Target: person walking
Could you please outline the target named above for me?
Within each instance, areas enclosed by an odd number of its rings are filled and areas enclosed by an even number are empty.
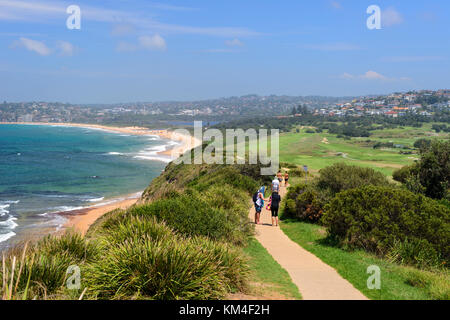
[[[278,179],[280,183],[280,186],[283,180],[283,176],[281,171],[282,170],[278,171],[277,176]]]
[[[266,187],[262,186],[257,193],[255,204],[255,224],[260,224],[260,218],[261,212],[264,206],[264,198],[265,188]]]
[[[287,187],[288,186],[289,174],[287,171],[284,176],[285,183],[285,187]]]
[[[281,196],[279,195],[280,194],[276,192],[272,194],[271,199],[271,206],[272,222],[272,226],[278,226],[278,215],[279,207],[281,200]]]
[[[274,180],[272,182],[272,192],[279,192],[280,184],[280,182],[277,176],[275,176]]]

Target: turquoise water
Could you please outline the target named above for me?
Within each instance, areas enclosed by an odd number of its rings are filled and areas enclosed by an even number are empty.
[[[56,126],[0,125],[0,249],[17,240],[45,229],[58,229],[66,220],[55,212],[74,210],[102,203],[144,190],[153,178],[159,175],[169,160],[156,154],[172,143],[154,136],[131,136],[93,129]]]

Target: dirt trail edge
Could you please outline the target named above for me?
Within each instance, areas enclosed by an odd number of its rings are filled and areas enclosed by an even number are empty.
[[[314,255],[301,247],[296,243],[289,239],[279,227],[272,227],[271,222],[271,213],[264,208],[261,214],[261,221],[262,225],[256,225],[256,238],[282,267],[288,272],[292,280],[297,286],[304,300],[367,300],[367,298],[350,283],[339,275],[336,270],[326,264]],[[249,213],[249,218],[254,222],[255,209],[253,206]],[[280,194],[282,198],[286,195],[286,187],[281,187]]]

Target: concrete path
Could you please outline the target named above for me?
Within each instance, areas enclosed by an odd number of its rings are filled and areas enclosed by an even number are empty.
[[[350,283],[339,275],[336,270],[323,262],[314,255],[301,247],[296,243],[289,239],[279,227],[272,227],[271,223],[271,213],[264,208],[261,214],[261,221],[262,225],[256,225],[256,238],[282,267],[288,272],[292,280],[297,286],[300,292],[305,300],[367,300],[367,298]],[[255,210],[253,206],[249,213],[250,220],[254,222]],[[280,193],[282,200],[286,193],[286,187],[281,187]]]

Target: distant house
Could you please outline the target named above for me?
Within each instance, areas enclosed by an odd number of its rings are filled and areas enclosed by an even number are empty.
[[[394,111],[390,111],[383,113],[387,116],[391,117],[396,118],[398,117],[398,113]]]

